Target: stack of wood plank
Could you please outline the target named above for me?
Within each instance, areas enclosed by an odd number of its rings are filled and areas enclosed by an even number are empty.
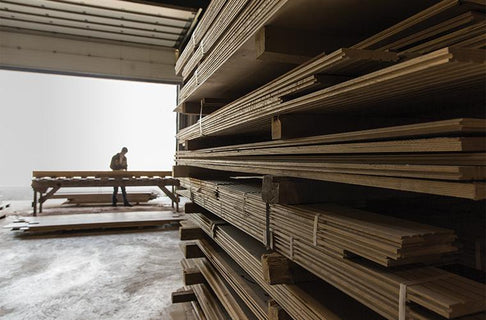
[[[177,163],[181,165],[209,168],[228,171],[289,176],[388,188],[393,189],[451,196],[479,200],[486,198],[485,177],[486,121],[482,119],[452,119],[449,120],[331,134],[301,138],[188,151],[178,151],[177,156]]]
[[[198,122],[184,121],[178,125],[176,163],[173,174],[180,182],[179,194],[193,201],[185,206],[190,219],[179,229],[185,257],[182,264],[187,287],[208,319],[341,319],[438,320],[449,319],[478,320],[486,317],[486,288],[477,274],[453,267],[471,253],[470,240],[456,223],[442,224],[451,215],[439,205],[438,199],[451,199],[451,208],[467,211],[468,204],[486,204],[486,124],[484,108],[486,92],[486,1],[478,0],[410,1],[403,5],[396,1],[375,1],[361,7],[355,2],[260,0],[214,0],[177,61],[176,71],[184,80],[179,96],[178,112],[199,116]],[[214,108],[205,108],[205,101],[218,101]],[[410,199],[420,210],[404,204]],[[296,44],[307,44],[295,51]]]
[[[329,252],[325,253],[302,241],[291,240],[293,244],[275,245],[275,249],[296,262],[375,311],[382,316],[388,319],[398,319],[399,310],[400,286],[407,285],[407,299],[430,311],[425,313],[421,308],[408,310],[410,319],[437,319],[430,312],[435,312],[446,318],[455,318],[469,314],[473,314],[485,309],[484,302],[484,286],[462,277],[431,267],[427,267],[390,271],[374,266],[339,257]],[[262,276],[262,266],[259,258],[265,251],[265,247],[260,245],[237,229],[229,225],[223,225],[203,214],[193,214],[192,219],[199,226],[241,266],[250,273],[255,281]],[[262,280],[262,285],[273,298],[295,319],[313,319],[313,316],[303,316],[298,310],[294,310],[292,304],[288,298],[280,299],[277,292],[271,292],[278,289],[280,285],[265,286]],[[314,307],[313,303],[309,300],[305,307]],[[317,319],[329,319],[321,316]]]
[[[206,13],[197,27],[191,40],[182,52],[176,64],[176,73],[183,75],[184,84],[179,96],[179,104],[189,100],[193,101],[202,94],[207,96],[208,92],[215,98],[221,88],[227,89],[226,79],[237,80],[231,75],[221,75],[229,72],[244,76],[245,70],[256,77],[244,80],[252,85],[248,86],[242,84],[240,88],[248,88],[259,83],[261,79],[268,79],[290,69],[274,63],[253,62],[247,57],[255,54],[257,45],[253,44],[261,27],[270,24],[287,31],[287,40],[292,44],[289,30],[296,29],[308,46],[313,40],[309,33],[317,35],[313,47],[319,52],[331,52],[337,48],[339,43],[352,44],[349,39],[363,39],[357,48],[370,48],[375,47],[385,50],[393,50],[400,54],[412,55],[426,53],[438,48],[449,46],[478,48],[483,46],[484,22],[480,14],[485,10],[478,1],[443,0],[439,4],[435,1],[410,1],[398,11],[396,4],[382,1],[370,4],[365,8],[352,7],[360,3],[353,1],[347,4],[339,3],[317,3],[311,0],[241,1],[212,1]],[[434,3],[438,4],[420,12],[394,27],[387,29],[373,37],[364,40],[362,35],[370,35],[390,25],[390,21],[396,22]],[[320,34],[329,33],[329,29],[344,35],[336,39],[329,37],[323,39]],[[335,19],[334,12],[347,13],[347,20]],[[315,17],[315,21],[301,19],[311,15]],[[217,79],[222,82],[216,85],[213,79]],[[382,19],[377,19],[377,13],[382,14]],[[243,62],[246,66],[237,65]],[[352,19],[355,23],[349,24]]]
[[[55,199],[67,199],[66,204],[74,204],[78,205],[85,204],[112,204],[112,193],[57,193],[50,198]],[[153,192],[131,192],[127,194],[127,199],[129,202],[138,204],[141,203],[145,203],[149,201],[157,198],[157,194]],[[118,194],[116,199],[120,202],[123,201],[122,195]]]
[[[220,247],[214,242],[208,239],[199,239],[195,243],[201,252],[197,255],[187,254],[194,251],[184,248],[186,258],[205,257],[219,273],[229,284],[236,294],[227,295],[241,299],[247,307],[251,310],[252,314],[243,319],[280,319],[272,315],[274,307],[272,302],[285,303],[287,309],[283,312],[287,313],[295,319],[355,319],[358,315],[365,319],[382,319],[381,317],[329,285],[311,275],[300,275],[307,280],[298,283],[271,285],[265,280],[261,272],[262,266],[260,256],[266,252],[266,248],[251,239],[245,239],[244,234],[242,239],[247,247],[241,251],[239,258],[235,258],[226,248]],[[215,229],[210,226],[216,221],[196,214],[194,218],[200,217],[206,232],[210,233]],[[215,287],[211,280],[201,271],[210,287]],[[227,307],[222,298],[220,298],[228,313],[232,313],[233,307]],[[230,319],[241,319],[237,316]],[[194,242],[186,245],[194,246]],[[183,265],[189,265],[185,261]],[[213,318],[217,319],[228,319],[226,318]]]
[[[443,94],[459,85],[479,88],[485,86],[486,60],[483,50],[444,48],[367,74],[296,97],[290,95],[296,91],[306,89],[310,87],[319,88],[311,78],[317,74],[353,74],[353,66],[358,65],[361,69],[363,61],[382,60],[381,54],[390,56],[390,52],[383,53],[358,49],[347,50],[341,49],[333,53],[319,57],[297,68],[266,85],[218,110],[212,114],[200,119],[199,123],[181,130],[177,136],[180,141],[194,139],[202,136],[215,135],[234,134],[261,127],[262,123],[270,126],[271,117],[279,114],[305,111],[336,112],[367,111],[372,106],[386,103],[391,111],[400,110],[411,98],[418,102],[430,101],[430,96]],[[285,99],[290,96],[290,100]]]
[[[259,241],[264,242],[265,232],[265,215],[266,205],[261,199],[261,191],[259,187],[253,185],[243,184],[236,184],[226,181],[206,181],[195,179],[189,179],[181,178],[180,181],[184,183],[183,186],[191,193],[187,194],[181,193],[181,195],[186,196],[195,203],[213,212],[226,221],[231,221],[234,225],[243,230]]]
[[[432,260],[444,254],[455,252],[457,249],[453,244],[455,240],[454,231],[420,224],[360,210],[329,204],[290,206],[273,204],[268,208],[269,230],[299,230],[307,241],[312,242],[316,246],[322,246],[336,250],[344,257],[346,252],[355,254],[385,266],[414,263]],[[205,208],[238,228],[262,243],[266,243],[266,227],[267,209],[257,186],[227,181],[204,181],[192,178],[182,178],[181,183],[190,193],[188,197],[194,202]],[[299,225],[298,220],[304,224]]]

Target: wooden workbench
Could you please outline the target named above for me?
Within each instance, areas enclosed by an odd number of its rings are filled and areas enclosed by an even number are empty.
[[[179,181],[170,177],[173,173],[170,171],[33,171],[32,187],[34,192],[33,207],[33,215],[36,216],[37,212],[37,206],[39,206],[39,212],[42,212],[42,206],[45,201],[51,198],[60,188],[85,187],[120,187],[143,186],[158,186],[172,201],[172,205],[175,205],[178,212],[179,197],[174,193],[174,187],[179,186]],[[167,189],[167,186],[171,186],[172,190]]]

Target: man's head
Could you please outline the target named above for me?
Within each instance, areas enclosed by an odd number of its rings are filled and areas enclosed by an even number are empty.
[[[124,156],[128,151],[127,147],[123,147],[121,151],[121,152]]]

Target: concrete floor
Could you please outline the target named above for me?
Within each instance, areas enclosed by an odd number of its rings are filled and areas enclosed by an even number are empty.
[[[182,306],[171,305],[170,296],[172,292],[183,286],[180,262],[182,258],[178,245],[178,230],[172,230],[93,234],[41,237],[19,237],[7,229],[0,229],[0,319],[132,319],[190,319],[190,316],[182,315]],[[0,221],[0,227],[12,221],[14,217],[10,216]]]

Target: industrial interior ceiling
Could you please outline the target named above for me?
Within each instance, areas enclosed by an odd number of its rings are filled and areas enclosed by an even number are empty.
[[[173,71],[176,52],[184,43],[194,27],[203,8],[176,6],[159,2],[138,2],[115,0],[0,0],[0,68],[94,76],[138,80],[176,83],[180,81]]]

